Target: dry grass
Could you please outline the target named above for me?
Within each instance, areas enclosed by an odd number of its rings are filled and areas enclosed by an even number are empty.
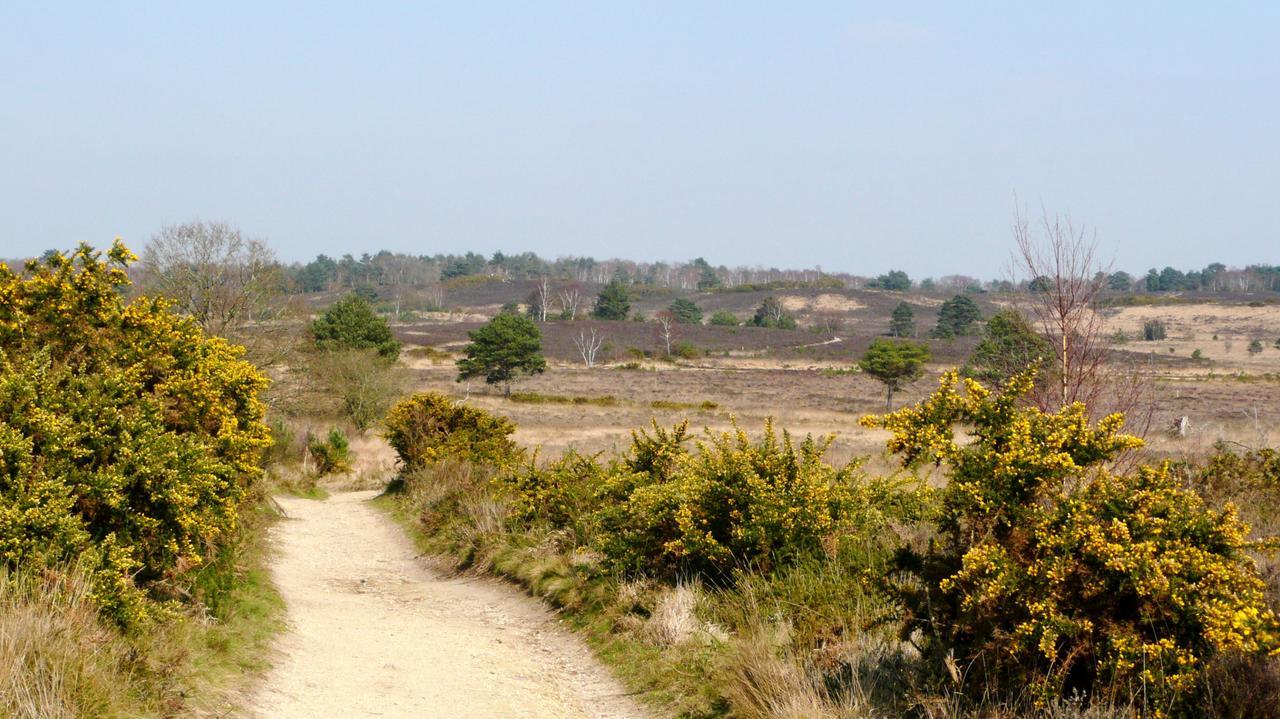
[[[75,571],[46,575],[0,570],[0,715],[47,719],[122,716],[146,704],[145,691],[133,681],[134,670],[130,662],[131,647],[111,628],[101,623],[91,596],[92,587],[83,574]]]

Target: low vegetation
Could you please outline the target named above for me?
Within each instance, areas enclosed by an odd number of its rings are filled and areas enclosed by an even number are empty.
[[[174,313],[166,300],[143,296],[126,302],[128,250],[118,241],[104,257],[85,245],[68,255],[55,252],[28,264],[21,275],[0,264],[0,628],[0,703],[12,717],[169,715],[194,711],[204,696],[200,673],[229,662],[258,662],[272,616],[271,593],[255,569],[254,540],[260,525],[262,454],[271,441],[260,396],[268,381],[242,357],[243,349],[206,334],[193,319]]]
[[[1052,717],[1203,716],[1206,705],[1256,707],[1249,716],[1276,716],[1280,629],[1274,610],[1276,588],[1259,573],[1255,558],[1271,545],[1255,537],[1220,498],[1276,494],[1272,453],[1220,454],[1207,465],[1115,467],[1142,442],[1122,433],[1119,415],[1092,423],[1080,404],[1046,413],[1023,401],[1035,377],[1014,375],[998,393],[950,374],[929,400],[866,422],[889,429],[904,470],[886,477],[869,476],[858,463],[828,463],[824,438],[796,439],[768,423],[756,437],[743,431],[691,433],[687,422],[635,431],[628,451],[613,457],[572,452],[546,463],[510,444],[510,423],[441,398],[419,406],[419,421],[438,428],[428,446],[399,453],[404,471],[387,500],[430,550],[454,556],[460,567],[507,576],[559,607],[636,688],[675,715],[691,717],[1032,716]],[[924,468],[936,464],[949,479],[941,490],[924,480]],[[1193,476],[1193,487],[1224,482],[1208,500],[1176,479]],[[962,425],[974,440],[958,445],[950,437]]]

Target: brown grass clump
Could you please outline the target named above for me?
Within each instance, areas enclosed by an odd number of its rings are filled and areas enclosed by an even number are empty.
[[[92,594],[92,584],[88,574],[75,570],[15,571],[0,569],[0,715],[18,718],[47,719],[136,716],[141,713],[159,713],[167,701],[155,693],[160,683],[143,680],[150,672],[138,647],[101,619]]]

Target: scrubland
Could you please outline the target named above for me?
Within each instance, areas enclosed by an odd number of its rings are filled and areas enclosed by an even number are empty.
[[[1280,595],[1280,574],[1271,545],[1256,543],[1280,528],[1280,467],[1270,450],[1280,429],[1280,309],[1220,304],[1123,307],[1106,310],[1111,360],[1142,371],[1142,417],[1127,426],[1144,441],[1079,460],[1068,485],[1114,471],[1116,497],[1153,496],[1188,525],[1173,532],[1174,514],[1155,519],[1137,507],[1110,516],[1132,535],[1119,545],[1159,554],[1210,551],[1219,572],[1238,573],[1239,612],[1261,612],[1251,642],[1206,638],[1211,622],[1169,586],[1206,587],[1166,565],[1128,565],[1103,583],[1114,591],[1134,591],[1135,607],[1093,608],[1087,593],[1036,595],[1031,581],[991,594],[992,607],[1051,599],[1061,611],[1058,637],[1095,637],[1028,647],[1010,631],[1033,631],[1026,617],[976,621],[974,605],[949,616],[955,626],[928,628],[944,616],[912,604],[930,580],[910,556],[925,557],[945,540],[951,520],[971,527],[975,514],[946,520],[949,488],[966,469],[949,461],[908,463],[885,448],[894,434],[861,418],[885,411],[881,385],[849,368],[870,337],[883,332],[883,318],[864,314],[869,303],[850,300],[834,335],[791,331],[791,346],[775,345],[775,330],[687,328],[685,339],[714,348],[693,359],[658,360],[639,334],[600,365],[588,369],[566,349],[551,352],[548,372],[519,382],[511,397],[481,384],[455,382],[456,326],[398,327],[405,341],[438,340],[405,353],[406,391],[430,391],[509,422],[510,456],[433,461],[401,470],[385,502],[433,551],[452,557],[460,570],[507,576],[562,610],[627,682],[666,714],[694,717],[971,717],[1274,716],[1280,697],[1274,614]],[[897,407],[912,407],[933,397],[948,370],[961,364],[972,343],[935,341],[935,359],[924,377],[895,398]],[[635,480],[643,456],[688,421],[688,439],[665,444],[683,470],[663,479]],[[1059,567],[1076,581],[1097,581],[1099,557]],[[767,438],[770,426],[797,445],[810,434],[824,449],[812,456]],[[1169,338],[1142,342],[1142,323],[1154,317],[1167,322]],[[1141,572],[1157,572],[1165,589],[1132,590]],[[759,516],[809,518],[795,524],[749,525]],[[1037,572],[1051,554],[1023,559],[1018,572]],[[1062,543],[1063,557],[1109,549]],[[1225,532],[1210,549],[1193,525]],[[545,324],[544,336],[567,335],[574,323]],[[957,437],[971,438],[972,419],[957,418]],[[1270,338],[1261,354],[1246,351],[1251,337]],[[1040,501],[1064,501],[1074,493],[1058,487]],[[1170,542],[1149,534],[1149,520],[1167,528]],[[1112,636],[1139,642],[1134,650],[1108,646]],[[1176,618],[1184,624],[1165,633],[1151,624]],[[995,588],[973,574],[975,596]],[[1165,479],[1140,480],[1145,465]],[[597,323],[606,332],[632,323]],[[834,337],[839,340],[811,349],[802,346]]]

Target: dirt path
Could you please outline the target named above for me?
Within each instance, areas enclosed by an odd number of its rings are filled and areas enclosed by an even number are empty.
[[[333,717],[545,718],[640,719],[645,716],[575,637],[566,633],[542,605],[505,585],[481,579],[448,577],[431,569],[419,558],[400,528],[367,502],[374,492],[350,492],[322,501],[280,498],[287,517],[273,528],[272,538],[279,554],[272,572],[287,605],[289,629],[279,643],[280,656],[252,705],[262,719]]]

